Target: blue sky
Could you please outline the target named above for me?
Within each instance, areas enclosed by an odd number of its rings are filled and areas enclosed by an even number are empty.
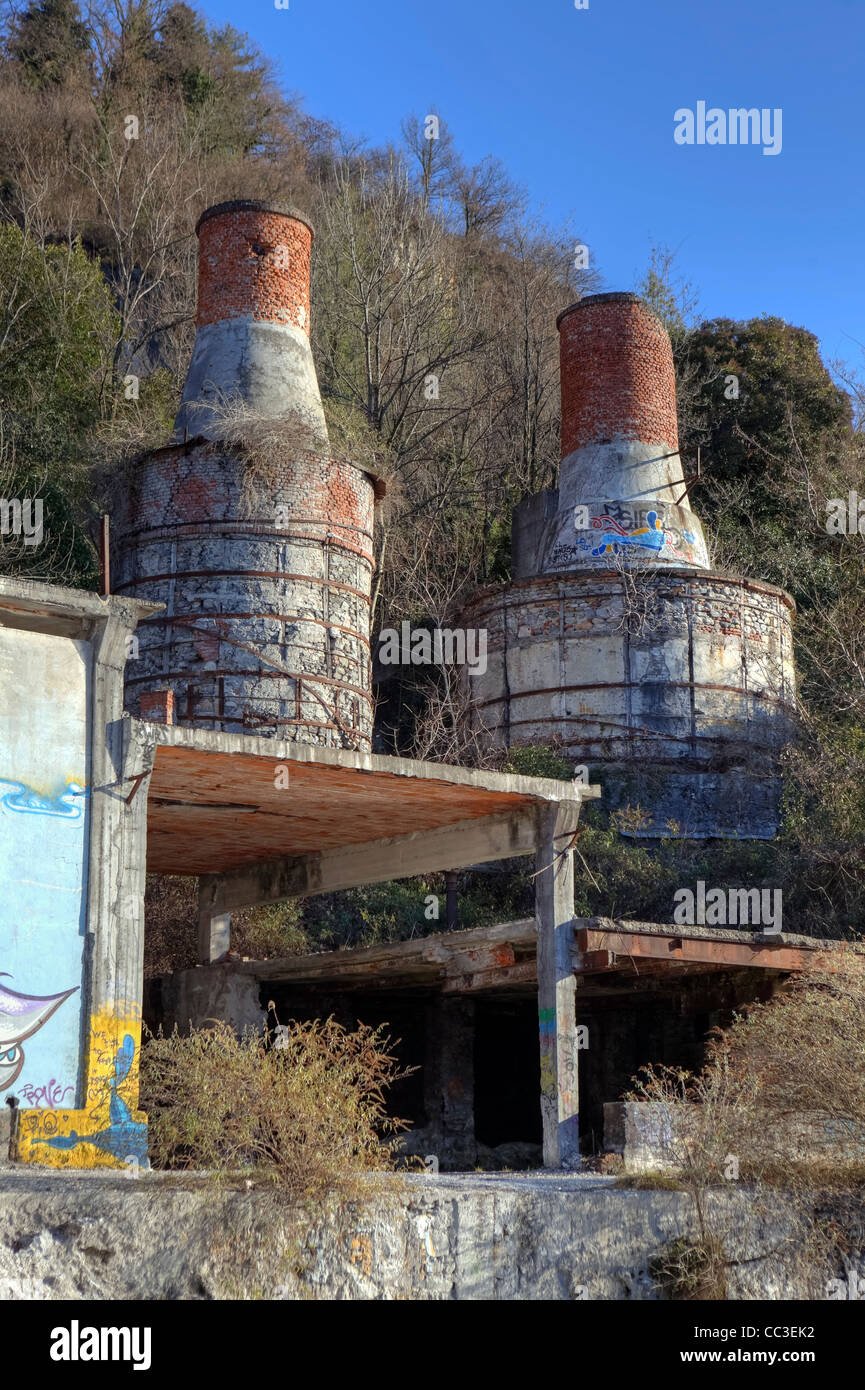
[[[283,84],[304,98],[307,109],[377,143],[398,139],[402,116],[437,109],[449,123],[462,156],[471,162],[493,153],[527,189],[533,210],[585,240],[608,289],[630,289],[645,269],[651,240],[676,248],[680,269],[699,291],[701,315],[746,318],[770,312],[817,334],[824,356],[861,364],[859,343],[865,343],[865,280],[860,269],[864,225],[862,75],[865,52],[865,0],[593,0],[579,12],[569,0],[289,0],[290,9],[278,10],[266,0],[245,7],[236,0],[206,0],[203,9],[211,23],[229,22],[249,33],[278,64]],[[777,156],[764,155],[760,146],[679,146],[673,140],[674,112],[703,100],[710,107],[782,108],[783,148]]]

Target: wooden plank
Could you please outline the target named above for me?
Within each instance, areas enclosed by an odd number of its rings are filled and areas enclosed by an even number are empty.
[[[451,933],[437,933],[404,941],[314,954],[245,962],[234,968],[262,979],[277,979],[301,983],[333,980],[356,979],[369,985],[379,981],[389,986],[392,976],[414,977],[420,982],[436,983],[449,969],[469,974],[480,968],[488,969],[515,959],[515,946],[523,957],[530,952],[533,969],[537,930],[536,920],[532,918]]]
[[[535,984],[537,980],[537,966],[535,960],[517,962],[510,966],[500,967],[474,973],[447,977],[442,987],[442,993],[447,994],[475,993],[484,990],[495,989],[524,983]]]

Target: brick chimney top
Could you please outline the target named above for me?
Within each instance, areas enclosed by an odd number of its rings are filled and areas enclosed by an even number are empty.
[[[310,270],[313,227],[305,216],[287,205],[250,200],[232,200],[205,209],[195,227],[199,239],[198,326],[242,318],[296,327],[309,334],[310,312]]]
[[[175,439],[204,435],[219,439],[226,415],[236,420],[239,412],[246,412],[249,421],[278,420],[291,424],[293,449],[329,455],[329,441],[310,345],[310,277],[313,230],[306,216],[287,205],[239,198],[206,208],[198,220],[198,302],[196,339],[175,425]]]
[[[195,227],[195,234],[199,234],[202,224],[211,218],[239,212],[256,212],[292,218],[305,224],[314,235],[314,226],[307,216],[292,205],[283,203],[258,200],[236,199],[227,200],[209,207],[201,213]]]
[[[640,297],[627,291],[590,295],[565,309],[558,317],[561,369],[562,458],[587,445],[611,443],[618,440],[666,446],[671,452],[678,449],[675,380],[671,344],[663,323]]]

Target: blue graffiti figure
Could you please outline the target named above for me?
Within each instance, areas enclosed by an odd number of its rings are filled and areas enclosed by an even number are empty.
[[[34,1141],[59,1150],[69,1150],[80,1144],[90,1144],[121,1161],[134,1162],[143,1165],[147,1163],[147,1128],[145,1124],[133,1120],[129,1107],[118,1093],[119,1086],[128,1075],[133,1064],[135,1053],[134,1039],[128,1033],[115,1054],[114,1076],[110,1084],[109,1123],[106,1128],[92,1135],[79,1135],[74,1129],[67,1135],[57,1135],[49,1139]]]
[[[629,546],[634,546],[659,551],[663,550],[666,543],[666,533],[659,521],[657,512],[653,510],[647,513],[647,525],[629,533],[620,534],[610,531],[605,531],[600,538],[600,543],[592,551],[592,556],[599,556],[611,551],[615,554]]]

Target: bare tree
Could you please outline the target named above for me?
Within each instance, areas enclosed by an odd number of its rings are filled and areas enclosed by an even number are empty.
[[[445,120],[432,109],[424,118],[411,113],[401,124],[404,148],[413,168],[416,164],[417,182],[424,206],[435,200],[448,200],[452,193],[454,168],[457,160],[453,136]]]
[[[525,191],[513,182],[501,160],[488,155],[477,164],[468,166],[458,162],[454,165],[452,175],[452,196],[458,209],[463,231],[466,236],[479,233],[490,234],[499,233],[507,222],[512,222],[525,211],[527,200]]]

